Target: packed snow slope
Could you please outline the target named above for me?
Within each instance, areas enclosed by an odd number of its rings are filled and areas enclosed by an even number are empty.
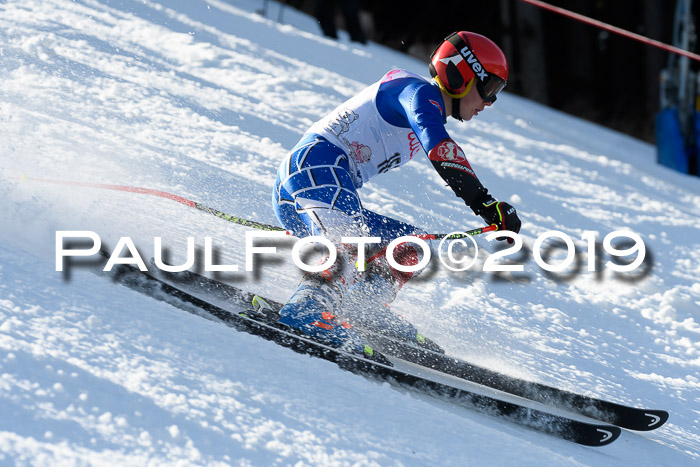
[[[519,208],[525,247],[507,260],[525,265],[522,273],[483,272],[484,259],[502,247],[479,236],[480,258],[468,272],[452,272],[435,260],[424,276],[408,284],[393,307],[452,354],[509,374],[626,404],[669,410],[668,425],[649,433],[624,432],[615,444],[599,449],[586,448],[483,415],[348,374],[327,362],[306,357],[139,294],[97,275],[91,264],[71,268],[67,275],[55,271],[55,237],[58,230],[93,230],[109,249],[122,237],[131,237],[147,261],[153,254],[154,237],[161,237],[175,262],[184,260],[188,235],[202,248],[204,237],[212,237],[221,263],[240,266],[225,278],[241,287],[282,301],[289,297],[302,273],[291,262],[292,240],[276,243],[278,253],[259,259],[254,272],[244,272],[246,229],[168,199],[134,193],[42,182],[37,178],[151,188],[180,195],[235,216],[275,224],[269,197],[276,165],[311,123],[395,66],[426,75],[426,64],[373,44],[366,46],[319,37],[315,21],[288,8],[281,24],[277,22],[279,4],[270,3],[269,19],[255,13],[263,0],[103,0],[6,0],[0,8],[0,464],[58,465],[62,464],[331,465],[696,465],[700,452],[700,180],[656,166],[654,147],[506,93],[473,122],[447,124],[489,191]],[[366,207],[413,223],[433,232],[448,232],[482,225],[422,159],[369,182],[360,192]],[[596,231],[598,241],[617,229],[639,234],[646,247],[646,262],[631,273],[614,273],[603,250],[597,251],[598,271],[589,273],[585,231]],[[533,260],[536,240],[553,229],[573,238],[582,264],[559,273],[547,272]],[[565,247],[545,256],[552,265],[565,260]]]

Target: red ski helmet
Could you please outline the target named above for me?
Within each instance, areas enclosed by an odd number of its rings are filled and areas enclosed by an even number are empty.
[[[447,94],[454,99],[459,99],[465,96],[475,83],[482,98],[488,102],[494,102],[498,93],[505,87],[508,76],[508,66],[506,58],[503,52],[494,42],[482,35],[465,31],[459,31],[448,36],[433,52],[429,66],[430,74]]]

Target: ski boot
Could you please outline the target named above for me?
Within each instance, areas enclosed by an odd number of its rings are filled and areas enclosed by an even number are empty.
[[[278,322],[299,330],[318,341],[349,352],[366,356],[373,356],[373,350],[366,343],[359,333],[348,324],[337,318],[344,296],[349,286],[354,280],[354,268],[346,266],[354,263],[352,254],[338,255],[340,261],[321,273],[310,273],[304,276],[299,286],[290,299],[279,311],[280,317]]]
[[[444,353],[442,348],[419,332],[417,328],[399,315],[392,312],[390,306],[405,283],[416,274],[398,271],[390,266],[382,250],[369,259],[367,269],[360,279],[350,287],[342,312],[343,317],[354,324],[361,332],[366,331],[410,343],[429,350]],[[407,265],[413,265],[418,264],[419,260],[418,252],[409,244],[403,244],[395,249],[395,257],[400,264]]]

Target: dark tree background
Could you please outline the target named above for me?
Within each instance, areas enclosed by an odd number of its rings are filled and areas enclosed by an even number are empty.
[[[439,0],[378,0],[360,2],[361,16],[370,39],[413,55],[427,62],[434,47],[446,36],[455,30],[469,30],[488,36],[501,46],[509,59],[510,75],[507,90],[550,106],[649,141],[654,142],[654,118],[659,109],[659,74],[667,65],[670,53],[625,37],[619,36],[516,0]],[[547,0],[546,2],[666,43],[672,43],[675,0]],[[312,14],[314,0],[287,0],[292,4]],[[694,18],[700,18],[700,0],[693,3]],[[342,29],[343,17],[338,15],[337,23]]]

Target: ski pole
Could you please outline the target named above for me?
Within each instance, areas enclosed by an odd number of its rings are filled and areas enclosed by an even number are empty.
[[[74,186],[104,189],[150,195],[172,200],[185,205],[213,215],[232,223],[268,231],[286,231],[283,228],[230,215],[222,212],[198,202],[170,193],[164,191],[139,187],[118,185],[68,181],[40,178],[32,178],[21,175],[20,180]]]
[[[292,235],[283,228],[268,224],[242,218],[228,214],[198,202],[164,191],[153,189],[138,187],[119,185],[84,182],[69,181],[41,178],[32,178],[23,175],[19,177],[20,181],[30,181],[44,183],[104,189],[150,195],[172,200],[215,216],[222,219],[235,224],[266,231],[285,231],[288,235]],[[419,238],[425,240],[457,239],[497,230],[496,225],[492,225],[454,234],[420,234],[415,236]]]
[[[484,233],[498,230],[498,227],[494,224],[491,225],[466,231],[465,232],[449,234],[425,234],[417,235],[418,238],[426,240],[436,240],[447,239],[451,240],[464,238],[477,235]]]

